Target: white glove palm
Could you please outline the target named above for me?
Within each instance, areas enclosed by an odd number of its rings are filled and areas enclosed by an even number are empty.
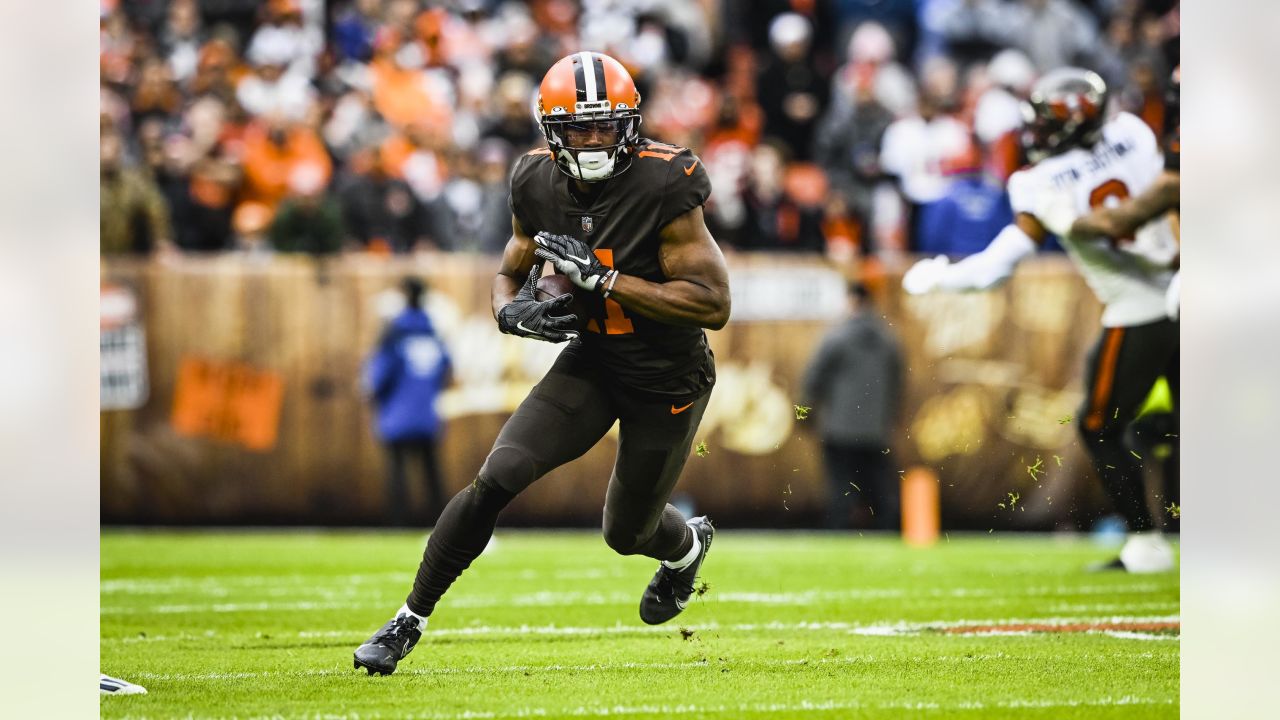
[[[1165,306],[1166,312],[1169,318],[1175,321],[1179,320],[1180,308],[1180,270],[1174,274],[1166,293],[1165,298]]]
[[[950,264],[946,256],[940,255],[932,258],[927,258],[917,261],[904,275],[902,281],[902,287],[909,294],[917,295],[931,292],[938,288],[943,275]]]

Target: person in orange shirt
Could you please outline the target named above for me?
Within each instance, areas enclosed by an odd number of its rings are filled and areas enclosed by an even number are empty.
[[[242,161],[244,181],[241,196],[241,202],[260,202],[274,210],[279,203],[289,193],[289,179],[301,166],[313,165],[318,169],[324,185],[328,186],[332,173],[332,164],[321,140],[314,130],[300,123],[288,123],[277,116],[252,123],[245,130]]]
[[[383,29],[375,40],[375,56],[369,65],[372,82],[372,95],[374,107],[392,125],[403,128],[430,114],[448,113],[447,81],[423,71],[427,60],[427,50],[422,44],[392,29]]]

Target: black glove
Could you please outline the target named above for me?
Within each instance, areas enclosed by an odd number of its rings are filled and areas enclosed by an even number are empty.
[[[555,235],[545,232],[540,232],[535,235],[534,240],[538,247],[535,251],[536,256],[552,263],[558,272],[568,277],[575,285],[588,291],[596,291],[612,271],[601,262],[587,244],[571,236],[565,235]]]
[[[535,294],[541,271],[541,265],[535,265],[530,272],[528,278],[511,302],[505,305],[499,310],[497,318],[499,329],[503,333],[557,343],[577,338],[579,333],[572,329],[578,318],[573,314],[562,314],[574,298],[571,293],[546,301],[537,301]]]

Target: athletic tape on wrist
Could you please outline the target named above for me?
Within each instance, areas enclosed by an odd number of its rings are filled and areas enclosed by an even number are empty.
[[[616,282],[619,273],[616,269],[610,271],[607,275],[605,282],[604,281],[605,288],[602,294],[606,300],[610,295]]]

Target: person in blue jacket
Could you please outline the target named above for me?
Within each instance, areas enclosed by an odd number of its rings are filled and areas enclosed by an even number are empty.
[[[984,174],[975,158],[971,164],[958,162],[945,173],[952,176],[952,182],[944,197],[921,208],[913,251],[930,255],[966,256],[983,250],[1006,224],[1012,223],[1013,215],[1008,194],[1002,186]]]
[[[388,460],[387,497],[390,521],[396,525],[404,525],[408,518],[406,471],[410,455],[418,455],[421,461],[432,523],[443,508],[445,499],[438,459],[438,442],[443,424],[435,406],[438,396],[451,379],[452,364],[446,348],[435,332],[430,318],[423,309],[422,302],[426,287],[419,279],[410,277],[402,282],[406,303],[405,308],[389,322],[364,369],[365,386],[376,408],[376,434],[386,447]]]

